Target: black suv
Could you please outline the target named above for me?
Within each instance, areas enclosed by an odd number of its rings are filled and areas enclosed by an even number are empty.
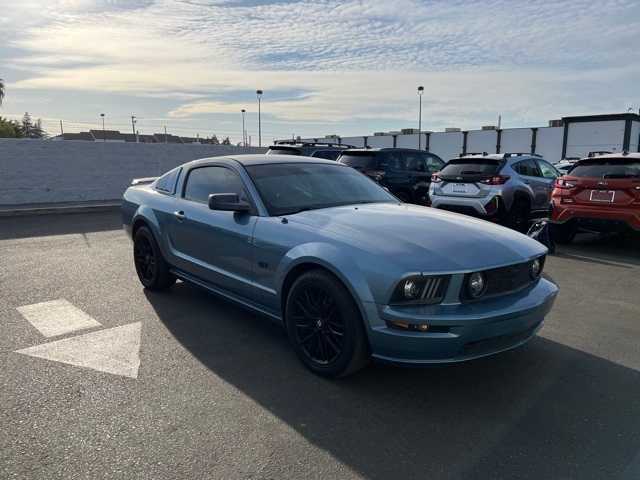
[[[434,154],[420,150],[397,148],[384,148],[378,149],[372,148],[370,149],[350,149],[343,151],[338,161],[355,169],[365,174],[386,188],[403,202],[425,205],[430,205],[428,192],[432,174],[439,171],[445,163],[441,158]]]
[[[312,157],[333,160],[337,160],[342,152],[349,148],[354,148],[352,145],[318,142],[282,141],[281,140],[270,146],[266,154],[295,155]]]

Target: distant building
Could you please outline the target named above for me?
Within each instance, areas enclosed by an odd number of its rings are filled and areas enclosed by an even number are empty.
[[[93,129],[89,131],[96,141],[121,142],[125,142],[125,135],[120,132],[116,130],[95,130]]]

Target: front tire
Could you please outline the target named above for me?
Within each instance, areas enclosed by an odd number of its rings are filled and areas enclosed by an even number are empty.
[[[135,233],[133,246],[134,254],[134,262],[137,274],[140,281],[144,287],[150,290],[164,290],[175,284],[176,278],[169,272],[169,266],[164,259],[157,243],[151,231],[146,227],[140,227]]]
[[[300,276],[293,284],[288,295],[285,308],[285,318],[288,336],[296,353],[304,365],[316,374],[332,378],[350,375],[365,366],[369,359],[368,346],[361,316],[358,308],[343,284],[327,272],[320,270],[312,270]]]

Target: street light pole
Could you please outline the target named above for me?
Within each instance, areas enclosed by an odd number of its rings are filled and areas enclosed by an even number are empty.
[[[136,133],[135,125],[136,123],[136,117],[137,116],[133,115],[131,117],[132,126],[132,130],[133,134],[134,135],[136,139],[136,144],[138,140]]]
[[[105,122],[105,115],[106,114],[102,113],[100,115],[102,119],[103,140],[103,142],[106,142]]]
[[[421,127],[422,105],[422,96],[424,91],[424,87],[422,86],[418,86],[418,90],[417,88],[419,99],[419,118],[418,139],[418,150],[422,149],[421,148]]]
[[[244,109],[241,110],[242,116],[242,142],[244,147],[246,147],[247,146],[246,141],[245,119],[245,114],[246,110]]]
[[[258,90],[256,91],[258,102],[258,113],[259,141],[259,147],[261,147],[261,97],[263,93],[263,91],[262,90]]]

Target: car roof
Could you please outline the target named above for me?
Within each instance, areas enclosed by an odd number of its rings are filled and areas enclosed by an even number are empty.
[[[477,159],[481,158],[500,161],[505,161],[508,163],[514,163],[524,159],[530,159],[545,160],[541,155],[522,152],[508,152],[499,154],[495,153],[490,154],[485,152],[481,153],[476,153],[464,154],[450,160],[469,159]]]
[[[640,152],[616,152],[598,155],[582,158],[578,161],[584,161],[602,159],[627,159],[625,158],[636,160],[640,160]]]
[[[322,164],[339,165],[337,162],[314,157],[283,155],[272,154],[268,155],[264,154],[246,154],[242,155],[232,155],[216,157],[211,157],[195,160],[187,164],[193,166],[201,164],[207,164],[213,162],[224,162],[234,161],[246,167],[247,166],[269,164],[277,164],[288,163],[292,164],[299,163],[311,163]]]
[[[434,155],[433,153],[423,150],[407,148],[380,147],[382,148],[353,148],[347,149],[342,153],[360,152],[365,153],[390,151],[409,152],[420,152]]]

